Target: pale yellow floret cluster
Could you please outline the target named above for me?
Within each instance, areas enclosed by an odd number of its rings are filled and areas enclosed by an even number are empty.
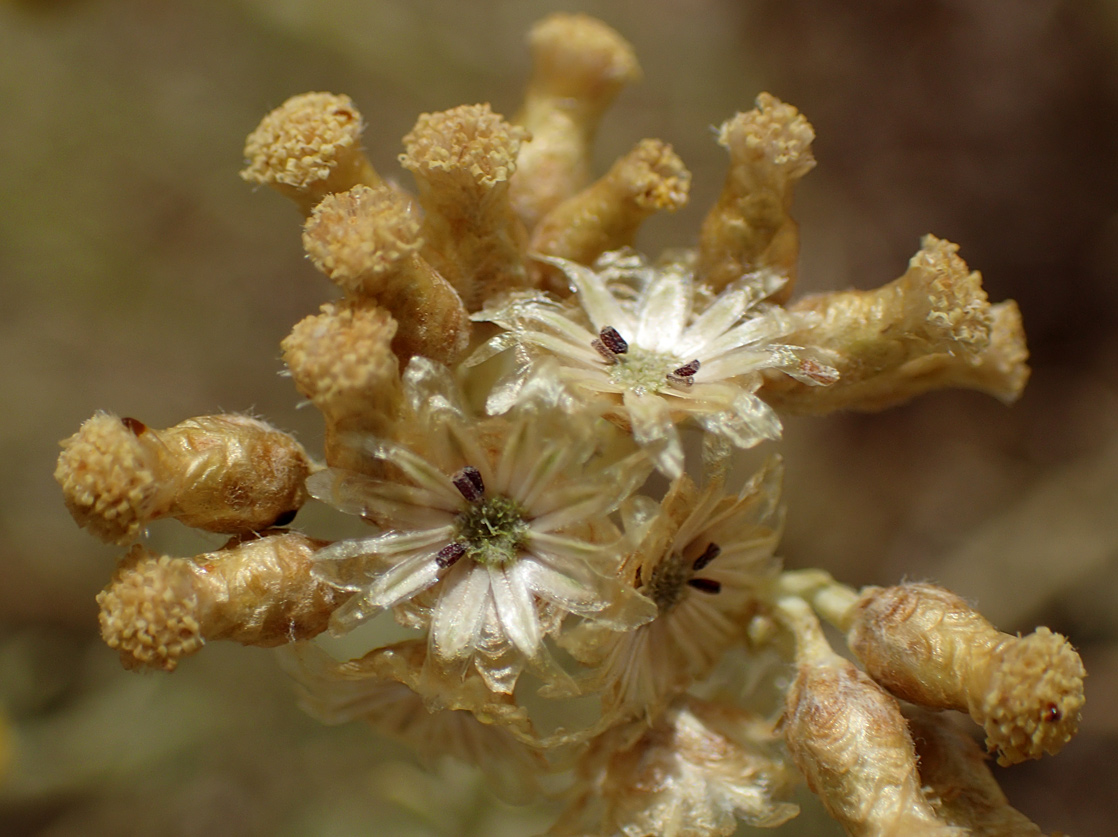
[[[820,570],[781,571],[779,456],[742,480],[740,451],[781,439],[781,415],[881,409],[939,387],[970,387],[1013,402],[1029,377],[1020,311],[1012,301],[993,304],[953,243],[927,235],[903,276],[879,288],[794,298],[799,242],[791,205],[795,185],[813,166],[814,129],[802,113],[768,93],[721,125],[717,139],[728,155],[725,182],[691,249],[652,260],[630,249],[650,215],[685,205],[692,175],[667,142],[644,138],[595,181],[591,142],[607,106],[641,72],[629,44],[605,24],[583,15],[555,14],[536,24],[528,38],[534,66],[522,109],[509,121],[483,103],[420,116],[398,160],[415,178],[414,195],[381,179],[360,149],[364,120],[348,97],[321,92],[298,95],[267,115],[247,141],[245,179],[275,187],[304,213],[303,244],[312,264],[336,286],[339,296],[293,326],[281,349],[295,387],[324,417],[324,463],[315,463],[292,437],[249,415],[200,416],[164,430],[99,412],[63,443],[55,475],[76,522],[107,542],[133,544],[158,517],[235,536],[218,551],[177,558],[134,545],[98,598],[102,636],[127,667],[170,670],[211,640],[280,647],[307,709],[330,723],[361,719],[432,759],[447,754],[481,767],[499,793],[526,802],[552,791],[566,804],[549,835],[729,837],[741,823],[772,828],[797,815],[790,786],[801,778],[851,837],[1041,833],[1006,802],[976,746],[937,710],[968,712],[1003,766],[1058,751],[1076,732],[1083,703],[1083,662],[1065,638],[1042,627],[1024,638],[1000,632],[958,596],[928,583],[851,590]],[[386,611],[417,637],[338,662],[307,642],[326,630],[344,634]],[[285,529],[310,495],[370,524],[367,536],[330,542]],[[838,627],[855,661],[833,650],[819,619]],[[718,687],[711,676],[759,684],[754,694]]]
[[[326,194],[347,189],[357,184],[376,185],[381,180],[365,156],[359,142],[365,124],[348,96],[317,92],[293,97],[267,116],[247,139],[244,153],[248,165],[240,174],[245,180],[268,185],[295,201],[306,214]]]

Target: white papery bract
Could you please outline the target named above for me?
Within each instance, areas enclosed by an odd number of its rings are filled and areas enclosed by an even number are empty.
[[[403,442],[354,437],[371,462],[385,462],[400,478],[377,478],[333,467],[312,476],[307,485],[314,497],[382,524],[387,530],[371,537],[337,542],[316,554],[315,575],[355,594],[333,617],[332,628],[343,633],[386,608],[394,608],[401,622],[430,632],[428,663],[465,675],[471,663],[495,692],[510,693],[526,664],[558,691],[574,685],[554,662],[544,642],[569,613],[626,630],[653,618],[655,607],[619,578],[619,534],[608,517],[647,477],[652,467],[640,451],[609,461],[601,445],[609,438],[610,424],[587,415],[569,416],[549,401],[549,386],[535,387],[515,409],[502,416],[476,419],[465,408],[449,372],[431,361],[417,357],[403,376],[411,414],[401,425]]]
[[[794,314],[763,302],[783,281],[770,271],[749,274],[714,297],[693,282],[689,259],[682,257],[652,267],[629,250],[604,254],[593,268],[558,258],[543,259],[567,273],[578,305],[562,305],[540,294],[514,296],[484,309],[474,319],[493,322],[508,331],[493,338],[470,362],[476,364],[513,345],[523,350],[516,371],[493,390],[488,403],[489,412],[501,413],[512,405],[541,357],[557,358],[561,381],[587,396],[603,395],[610,401],[612,418],[631,429],[633,438],[653,456],[657,469],[673,479],[683,472],[684,457],[676,423],[689,418],[741,449],[781,436],[781,423],[773,410],[756,395],[763,369],[777,369],[812,384],[833,381],[833,371],[815,362],[805,365],[802,349],[778,341],[803,325]]]

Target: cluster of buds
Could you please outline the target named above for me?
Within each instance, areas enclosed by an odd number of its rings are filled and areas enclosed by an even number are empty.
[[[523,110],[510,122],[483,103],[420,116],[399,159],[415,179],[414,192],[379,174],[361,150],[362,117],[348,97],[324,93],[298,95],[267,116],[247,141],[245,179],[272,186],[299,206],[307,255],[341,295],[294,326],[281,348],[294,384],[325,418],[324,462],[314,462],[293,438],[255,419],[234,415],[200,417],[163,431],[100,412],[64,443],[56,474],[76,522],[108,542],[132,546],[99,598],[103,636],[128,668],[172,669],[211,639],[279,647],[307,710],[332,723],[361,719],[429,756],[451,754],[492,773],[496,790],[521,801],[560,787],[566,806],[551,834],[729,835],[739,822],[774,827],[798,814],[788,795],[801,776],[850,835],[1040,833],[1002,797],[974,744],[939,710],[963,710],[986,729],[988,747],[1004,765],[1056,751],[1074,734],[1082,702],[1083,665],[1066,640],[1042,627],[1024,639],[1000,633],[957,596],[925,583],[853,591],[817,571],[786,572],[776,555],[782,523],[780,460],[775,456],[740,485],[732,477],[739,452],[781,438],[780,414],[880,409],[936,387],[968,387],[1013,402],[1029,375],[1020,318],[1014,302],[992,304],[952,243],[928,235],[901,277],[879,289],[794,298],[799,233],[790,212],[795,184],[814,166],[812,126],[795,108],[765,93],[718,130],[730,159],[722,193],[703,221],[696,248],[649,260],[630,248],[644,219],[686,204],[691,176],[669,144],[644,138],[596,181],[589,174],[593,136],[609,103],[640,71],[629,44],[605,24],[581,15],[553,15],[530,32],[534,68]],[[778,704],[695,691],[733,648],[740,656],[775,651],[796,671]],[[163,516],[234,537],[222,549],[194,557],[156,555],[140,543],[148,523]],[[387,612],[414,637],[340,662],[310,641],[326,630],[342,635]],[[368,537],[321,541],[287,528],[308,496],[362,518]],[[861,667],[831,649],[819,619],[838,626]],[[601,709],[587,720],[586,696]]]

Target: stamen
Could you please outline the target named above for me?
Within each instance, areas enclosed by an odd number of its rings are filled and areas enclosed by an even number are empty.
[[[453,475],[451,479],[454,485],[468,502],[475,503],[482,499],[485,489],[483,481],[479,471],[474,466],[465,466]]]
[[[693,563],[693,570],[697,572],[702,570],[712,562],[716,558],[721,554],[721,548],[713,542],[708,544],[705,550],[701,555],[697,557]]]
[[[628,344],[615,328],[607,325],[600,330],[599,337],[601,341],[608,350],[614,354],[618,355],[627,353],[629,348]]]
[[[701,365],[699,360],[695,359],[671,372],[666,376],[669,383],[675,386],[683,388],[690,387],[694,382],[694,377]]]
[[[704,593],[711,594],[718,594],[721,590],[721,583],[713,579],[699,578],[692,578],[687,581],[688,585]]]
[[[436,564],[441,568],[446,568],[451,566],[466,553],[466,548],[461,544],[457,542],[453,542],[439,551],[436,556]]]
[[[145,424],[137,419],[125,416],[120,419],[121,423],[131,432],[135,435],[139,436],[148,429]]]

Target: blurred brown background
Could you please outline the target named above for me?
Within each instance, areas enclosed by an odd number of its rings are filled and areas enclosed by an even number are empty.
[[[485,797],[474,775],[445,765],[432,777],[418,771],[407,755],[358,729],[325,729],[299,714],[268,652],[217,644],[168,677],[127,674],[97,638],[94,595],[109,578],[117,550],[99,546],[70,521],[51,475],[58,442],[101,407],[159,426],[217,410],[255,411],[317,448],[318,422],[279,373],[278,340],[331,292],[301,256],[298,213],[277,195],[249,188],[237,176],[243,139],[265,113],[295,92],[348,92],[366,117],[368,154],[387,173],[417,113],[482,100],[511,115],[528,68],[523,36],[531,22],[551,10],[587,10],[619,29],[636,47],[646,79],[622,95],[599,137],[601,167],[644,135],[671,141],[695,174],[691,208],[649,224],[643,248],[688,244],[720,184],[725,161],[709,130],[766,89],[799,107],[815,125],[817,166],[797,193],[805,290],[877,286],[900,274],[926,231],[956,241],[994,300],[1015,297],[1022,306],[1035,373],[1023,399],[1012,409],[973,393],[938,393],[886,413],[789,421],[785,446],[789,523],[783,551],[792,566],[823,566],[854,585],[932,578],[970,598],[1003,629],[1028,631],[1042,622],[1073,637],[1089,667],[1088,700],[1081,736],[1056,758],[998,773],[1013,802],[1045,827],[1085,836],[1111,833],[1118,810],[1118,554],[1118,376],[1118,5],[1112,0],[632,0],[556,4],[533,0],[233,0],[4,2],[0,2],[0,364],[5,406],[0,418],[0,747],[0,835],[180,835],[529,834],[546,827],[548,812],[508,810]],[[155,547],[184,555],[220,544],[170,525],[153,529]],[[809,811],[778,834],[835,834]],[[297,522],[309,531],[329,523],[325,511],[305,510]]]

